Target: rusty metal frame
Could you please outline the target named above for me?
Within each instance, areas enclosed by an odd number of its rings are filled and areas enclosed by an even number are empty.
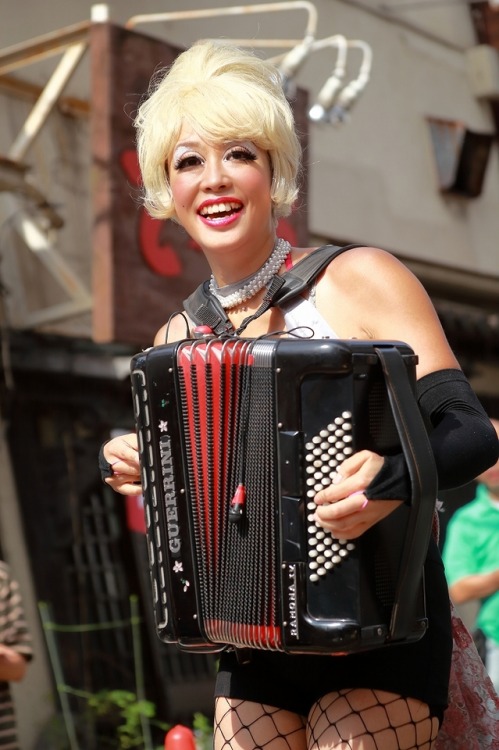
[[[50,57],[60,55],[60,60],[45,86],[41,91],[22,127],[10,148],[7,156],[0,159],[0,194],[14,227],[26,246],[43,264],[69,297],[69,301],[61,303],[33,312],[27,312],[27,304],[22,324],[27,328],[46,323],[58,321],[92,310],[92,294],[81,282],[57,249],[55,241],[55,233],[63,224],[63,220],[49,201],[29,178],[29,168],[23,161],[57,103],[88,48],[91,22],[87,21],[10,47],[0,51],[0,76]],[[25,203],[26,199],[35,205],[39,211],[37,217],[27,210]],[[15,198],[24,199],[20,204]]]

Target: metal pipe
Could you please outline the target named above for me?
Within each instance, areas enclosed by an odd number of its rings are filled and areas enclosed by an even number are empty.
[[[89,31],[91,24],[88,20],[87,21],[37,37],[29,41],[20,43],[6,48],[0,51],[0,75],[34,63],[42,59],[56,55],[68,47],[88,38]]]
[[[307,0],[290,0],[286,2],[278,2],[255,5],[235,6],[220,8],[201,9],[185,11],[175,11],[169,12],[137,15],[130,17],[125,24],[125,28],[133,28],[139,24],[165,21],[188,20],[229,15],[239,15],[264,12],[282,12],[283,10],[300,9],[306,10],[308,14],[308,20],[305,35],[315,37],[318,15],[315,6]]]
[[[65,689],[64,677],[58,649],[53,629],[53,624],[48,603],[43,602],[39,602],[39,610],[47,646],[47,649],[52,667],[57,689],[70,750],[80,750],[76,732],[76,729],[68,699]]]
[[[292,48],[302,43],[303,39],[264,39],[232,38],[217,38],[209,37],[214,41],[218,41],[242,47],[244,46],[254,48]],[[283,54],[278,57],[281,58]]]

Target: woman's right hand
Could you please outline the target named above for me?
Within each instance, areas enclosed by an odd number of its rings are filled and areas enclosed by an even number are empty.
[[[114,437],[103,446],[103,450],[104,458],[110,463],[112,470],[112,476],[103,480],[108,484],[117,492],[126,495],[137,495],[142,494],[141,479],[137,437],[135,433],[130,433]]]

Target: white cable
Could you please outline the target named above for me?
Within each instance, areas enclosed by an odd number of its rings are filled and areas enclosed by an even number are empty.
[[[283,81],[288,81],[295,76],[298,71],[303,65],[311,50],[314,39],[313,37],[305,37],[303,41],[285,54],[278,66]]]
[[[362,53],[362,60],[358,75],[342,88],[335,88],[335,80],[328,79],[317,97],[317,103],[309,110],[309,118],[315,122],[325,121],[333,124],[344,121],[349,110],[365,88],[369,80],[372,64],[372,49],[366,42],[359,40],[346,40],[347,48],[359,48]]]
[[[312,106],[309,112],[309,116],[312,121],[319,121],[323,119],[327,110],[331,108],[338,93],[341,89],[346,70],[346,65],[348,42],[344,36],[340,35],[335,36],[320,40],[313,45],[314,51],[329,46],[337,47],[338,51],[336,63],[332,73],[323,85],[318,94],[316,103]]]

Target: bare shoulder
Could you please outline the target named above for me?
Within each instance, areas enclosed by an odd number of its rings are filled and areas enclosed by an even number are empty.
[[[341,294],[358,308],[359,304],[368,312],[374,307],[381,314],[389,299],[391,308],[397,299],[409,305],[413,299],[417,305],[424,301],[432,306],[421,283],[405,264],[389,252],[377,247],[362,246],[350,249],[339,256],[328,266],[324,275],[325,286],[333,287],[336,294]]]
[[[459,366],[449,346],[432,302],[423,285],[407,266],[389,252],[375,247],[363,246],[349,250],[336,258],[328,267],[318,286],[318,306],[339,336],[375,339],[384,339],[406,341],[418,352],[420,359],[419,376],[434,369]]]
[[[378,247],[368,246],[358,246],[341,253],[327,268],[327,275],[332,276],[341,275],[342,281],[365,279],[375,282],[380,279],[379,272],[413,276],[407,267],[391,253]]]

